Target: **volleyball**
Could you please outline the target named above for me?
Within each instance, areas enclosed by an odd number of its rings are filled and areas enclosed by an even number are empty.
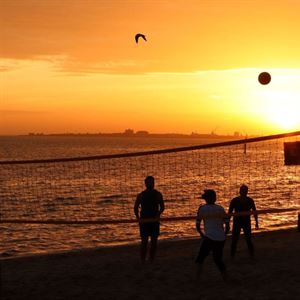
[[[258,77],[258,82],[259,80],[260,84],[265,85],[269,84],[271,80],[271,75],[267,72],[263,72],[261,73],[260,73]]]

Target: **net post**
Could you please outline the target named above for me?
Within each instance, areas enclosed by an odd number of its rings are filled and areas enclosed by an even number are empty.
[[[246,134],[244,141],[244,154],[247,154],[247,137],[248,137]]]

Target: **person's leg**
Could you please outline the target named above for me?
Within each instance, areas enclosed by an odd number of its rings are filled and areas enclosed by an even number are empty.
[[[157,245],[158,236],[154,235],[156,236],[151,236],[151,240],[150,255],[150,261],[153,262],[155,258],[156,253]]]
[[[233,223],[232,236],[231,251],[231,255],[232,259],[234,257],[236,252],[237,244],[239,237],[241,229],[241,227],[239,223],[235,221]]]
[[[140,252],[141,262],[144,263],[145,263],[146,259],[147,250],[148,240],[148,236],[142,236],[141,239],[141,245]]]
[[[226,267],[223,261],[223,251],[225,243],[225,241],[214,241],[213,244],[213,257],[214,261],[221,273],[224,280],[226,280]]]
[[[211,240],[209,238],[205,237],[206,238],[203,238],[198,255],[196,259],[196,262],[198,266],[197,273],[197,277],[199,277],[202,271],[202,266],[205,259],[207,257],[210,252],[212,248]]]
[[[251,237],[251,221],[247,222],[243,225],[243,230],[245,238],[248,248],[250,256],[253,257],[254,255],[254,248]]]

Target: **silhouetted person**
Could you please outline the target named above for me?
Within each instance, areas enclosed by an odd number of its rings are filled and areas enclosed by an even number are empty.
[[[199,276],[201,272],[203,263],[205,259],[209,254],[212,251],[213,258],[215,263],[220,271],[224,279],[226,275],[226,269],[225,265],[223,261],[223,250],[227,233],[229,229],[228,224],[228,219],[226,215],[225,211],[223,207],[215,204],[216,200],[216,191],[208,189],[204,191],[204,194],[200,197],[205,200],[206,204],[199,207],[196,222],[196,228],[202,238],[202,242],[196,261],[199,265],[197,275]],[[201,223],[203,219],[204,223],[204,233],[201,228]],[[224,224],[226,224],[226,229],[225,231]]]
[[[155,257],[158,237],[160,232],[160,224],[159,222],[160,216],[164,210],[164,203],[162,194],[154,188],[154,177],[148,176],[145,180],[145,184],[146,188],[144,191],[137,195],[136,201],[134,207],[134,212],[139,222],[141,241],[141,247],[140,254],[143,264],[146,260],[148,240],[150,236],[151,241],[150,254],[150,261],[152,262]],[[145,222],[148,218],[152,222]]]
[[[241,185],[240,190],[240,196],[236,197],[231,200],[229,209],[229,213],[235,212],[236,213],[245,212],[250,214],[244,216],[234,216],[233,219],[232,237],[231,252],[231,257],[233,258],[236,252],[237,244],[241,230],[242,228],[244,233],[250,255],[253,256],[254,254],[254,248],[253,244],[251,240],[251,222],[250,215],[251,210],[256,212],[256,207],[253,199],[247,196],[248,192],[248,187],[245,185]],[[258,229],[258,218],[257,214],[254,214],[254,219],[255,217],[256,224],[255,228]]]

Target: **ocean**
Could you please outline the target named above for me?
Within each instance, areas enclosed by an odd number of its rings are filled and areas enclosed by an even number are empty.
[[[133,206],[137,194],[144,189],[143,180],[146,175],[154,175],[156,179],[156,187],[163,193],[166,206],[164,217],[196,215],[199,205],[204,203],[199,197],[204,188],[214,188],[218,195],[218,203],[227,209],[231,198],[237,195],[239,184],[246,183],[249,187],[249,196],[254,198],[258,209],[281,208],[300,208],[300,172],[298,166],[285,166],[283,155],[283,139],[271,141],[240,145],[146,156],[76,161],[19,165],[1,165],[0,179],[2,187],[0,194],[2,219],[89,221],[100,220],[121,220],[134,219]],[[134,243],[140,241],[137,223],[96,224],[14,224],[2,223],[0,227],[1,231],[0,257],[26,255]],[[220,139],[128,137],[73,136],[17,136],[13,137],[0,137],[0,161],[79,157],[148,151],[220,142]],[[198,237],[193,220],[187,221],[161,222],[161,239],[177,239]],[[284,227],[296,226],[297,213],[293,211],[280,214],[266,214],[259,217],[261,230],[273,230]]]

